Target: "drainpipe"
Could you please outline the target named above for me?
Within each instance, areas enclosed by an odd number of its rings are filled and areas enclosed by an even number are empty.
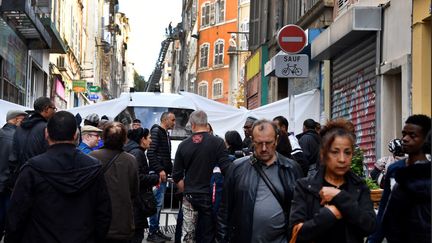
[[[382,61],[382,55],[383,37],[382,33],[384,26],[384,9],[388,6],[381,4],[379,5],[381,12],[381,28],[377,31],[376,42],[376,62],[375,60],[376,66],[375,66],[377,77],[376,90],[376,94],[382,94],[382,86],[383,76],[380,69]],[[376,95],[375,97],[376,115],[375,113],[376,119],[376,128],[375,126],[376,131],[375,142],[376,140],[375,148],[376,148],[375,152],[376,158],[380,158],[382,154],[381,143],[382,137],[382,133],[380,128],[382,127],[382,121],[381,117],[382,113],[381,111],[382,105],[382,99],[380,95]]]

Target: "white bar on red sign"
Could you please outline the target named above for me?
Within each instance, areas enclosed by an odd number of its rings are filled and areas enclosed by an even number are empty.
[[[303,40],[303,38],[301,37],[282,37],[282,42],[302,42]]]

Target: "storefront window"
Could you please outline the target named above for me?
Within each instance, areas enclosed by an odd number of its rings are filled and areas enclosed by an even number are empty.
[[[24,103],[24,96],[26,84],[26,72],[28,51],[26,46],[24,43],[6,23],[1,17],[0,20],[0,54],[1,58],[0,73],[1,76],[0,81],[1,88],[0,98],[9,101],[23,105]]]

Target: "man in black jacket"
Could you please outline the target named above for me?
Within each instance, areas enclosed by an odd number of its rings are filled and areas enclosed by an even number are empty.
[[[160,210],[161,210],[163,204],[164,194],[166,190],[167,182],[167,176],[172,173],[171,150],[171,142],[169,138],[168,130],[172,129],[174,128],[176,119],[174,113],[170,112],[164,112],[161,116],[161,122],[160,126],[156,124],[152,126],[151,133],[152,142],[149,147],[147,154],[149,160],[150,170],[152,170],[159,174],[161,183],[155,191],[155,195],[157,202],[157,213],[150,217],[150,221],[149,234],[147,240],[153,242],[160,242],[161,240],[165,240],[169,241],[171,238],[162,233],[159,229]]]
[[[103,242],[111,221],[111,207],[110,198],[104,178],[102,166],[99,161],[86,155],[76,148],[75,142],[78,136],[75,118],[70,112],[60,111],[54,115],[47,125],[46,134],[49,146],[46,152],[32,158],[23,166],[12,194],[7,218],[5,242],[40,243],[60,242],[65,243],[84,243]]]
[[[34,103],[34,113],[23,121],[20,127],[17,128],[14,137],[14,145],[13,145],[15,161],[11,161],[12,184],[14,184],[20,168],[27,160],[46,151],[48,146],[48,144],[45,138],[45,130],[47,122],[55,113],[57,109],[50,99],[46,97],[38,97]]]
[[[309,164],[309,170],[308,175],[315,174],[319,166],[320,161],[319,156],[320,145],[321,141],[320,137],[316,131],[317,123],[312,119],[306,119],[303,124],[303,133],[297,135],[300,145],[303,151],[304,156]]]
[[[180,143],[176,153],[173,174],[173,179],[177,184],[178,189],[184,193],[182,208],[184,217],[183,226],[183,242],[213,242],[215,234],[215,220],[212,214],[212,197],[210,183],[214,167],[218,166],[224,173],[226,168],[230,165],[230,160],[227,153],[224,142],[221,138],[211,135],[208,130],[207,125],[207,114],[203,111],[198,110],[191,113],[189,120],[191,125],[193,134],[188,138]],[[191,216],[196,214],[196,217]]]
[[[218,216],[218,221],[217,238],[219,242],[286,242],[288,239],[288,219],[290,207],[294,189],[295,181],[303,175],[300,167],[296,162],[278,154],[276,151],[277,139],[277,128],[272,122],[265,120],[260,120],[254,123],[252,137],[254,151],[252,156],[248,156],[237,160],[229,167],[225,181],[223,192],[222,201]],[[259,167],[274,186],[276,195],[271,191],[258,172]]]
[[[7,122],[0,131],[0,191],[0,241],[3,237],[4,228],[6,212],[10,197],[11,191],[10,184],[9,159],[12,154],[13,146],[13,137],[17,127],[21,124],[22,120],[26,117],[27,113],[23,111],[17,110],[11,110],[7,112],[6,120]]]

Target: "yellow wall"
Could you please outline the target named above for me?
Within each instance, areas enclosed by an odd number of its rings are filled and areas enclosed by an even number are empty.
[[[422,0],[413,0],[413,22],[412,63],[412,110],[413,114],[426,114],[431,116],[431,69],[432,65],[431,60],[432,51],[431,46],[431,14],[428,12],[432,1]]]
[[[247,65],[246,72],[246,81],[250,80],[253,77],[260,72],[260,52],[258,51],[250,58],[246,65]]]

